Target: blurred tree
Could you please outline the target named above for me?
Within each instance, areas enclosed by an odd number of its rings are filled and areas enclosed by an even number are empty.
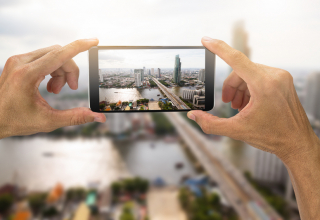
[[[11,207],[14,201],[14,199],[12,195],[7,193],[0,195],[0,214],[2,215],[6,215],[9,210]]]
[[[44,207],[45,207],[47,195],[46,193],[36,193],[28,196],[28,202],[34,216],[37,216]]]
[[[111,189],[112,193],[114,196],[118,196],[120,194],[121,190],[121,184],[117,182],[115,182],[111,184]]]
[[[51,218],[58,215],[59,214],[57,209],[55,207],[51,206],[47,208],[42,212],[42,216],[45,218]]]

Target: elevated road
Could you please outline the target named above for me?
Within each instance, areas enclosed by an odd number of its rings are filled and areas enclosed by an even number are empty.
[[[179,109],[184,109],[182,110],[190,109],[190,107],[185,104],[178,96],[174,94],[165,86],[155,78],[153,78],[155,77],[151,78],[157,85],[160,90],[164,93],[173,104],[173,105]]]
[[[213,153],[209,148],[212,147],[212,143],[201,133],[193,127],[178,113],[167,113],[165,114],[174,125],[181,136],[191,151],[204,168],[210,177],[217,182],[221,191],[228,201],[236,211],[241,219],[246,220],[266,219],[267,220],[281,220],[282,218],[264,199],[251,185],[237,169],[226,159],[218,152]]]

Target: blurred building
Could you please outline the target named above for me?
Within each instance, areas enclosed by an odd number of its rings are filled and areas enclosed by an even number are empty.
[[[153,77],[154,73],[154,68],[151,68],[151,74]]]
[[[307,114],[310,121],[312,122],[316,121],[320,121],[320,72],[316,72],[311,74],[310,74],[307,79],[306,86],[306,95],[305,104],[305,110]]]
[[[130,128],[131,124],[131,115],[127,114],[117,113],[113,113],[109,115],[108,115],[107,119],[110,132],[114,134],[120,134],[125,132]]]
[[[248,45],[248,34],[246,30],[245,31],[245,26],[243,21],[240,21],[236,22],[233,29],[232,38],[232,47],[240,51],[244,54],[249,58],[250,58],[250,49]],[[229,117],[231,117],[237,114],[238,112],[238,110],[236,109],[232,109],[230,106]]]
[[[159,67],[158,70],[158,77],[161,78],[161,71]]]
[[[293,188],[286,168],[282,161],[275,155],[261,150],[256,150],[255,157],[255,165],[254,167],[253,178],[260,183],[266,186],[271,187],[276,185],[280,185],[284,187],[284,194],[287,201],[291,202],[293,195]]]
[[[177,84],[179,84],[181,79],[181,64],[180,60],[179,55],[176,55],[175,58],[175,63],[173,73],[173,82]]]
[[[199,74],[198,80],[202,82],[205,82],[205,69],[200,69]]]
[[[101,73],[101,69],[99,69],[99,76],[100,82],[103,82],[104,78],[103,80],[103,74]]]
[[[255,156],[255,163],[253,177],[257,181],[269,184],[285,184],[287,180],[287,172],[285,167],[281,160],[275,155],[261,150],[257,150]]]
[[[146,75],[147,75],[146,69],[147,68],[143,67],[143,77]],[[142,78],[142,82],[143,80],[144,78]]]

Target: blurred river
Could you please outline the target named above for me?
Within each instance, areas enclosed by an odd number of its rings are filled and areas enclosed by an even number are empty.
[[[185,156],[178,142],[171,143],[167,143],[161,140],[153,141],[138,141],[126,146],[120,146],[117,150],[112,141],[106,138],[96,139],[84,139],[80,138],[72,139],[52,139],[38,137],[34,138],[13,139],[9,138],[0,141],[0,185],[7,183],[14,183],[29,190],[47,190],[60,181],[66,187],[82,185],[87,186],[90,182],[99,183],[100,186],[104,186],[121,177],[126,177],[132,175],[137,175],[152,180],[158,177],[162,177],[167,183],[174,184],[178,183],[183,175],[191,175],[195,174],[193,168]],[[176,162],[184,163],[184,167],[179,170],[175,169]]]

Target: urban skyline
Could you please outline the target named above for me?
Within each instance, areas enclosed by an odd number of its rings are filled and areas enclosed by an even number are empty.
[[[179,54],[180,59],[184,61],[183,68],[205,68],[205,49],[130,49],[127,50],[99,50],[99,68],[129,68],[140,69],[144,67],[148,69],[151,68],[174,68],[174,61],[172,58]]]

